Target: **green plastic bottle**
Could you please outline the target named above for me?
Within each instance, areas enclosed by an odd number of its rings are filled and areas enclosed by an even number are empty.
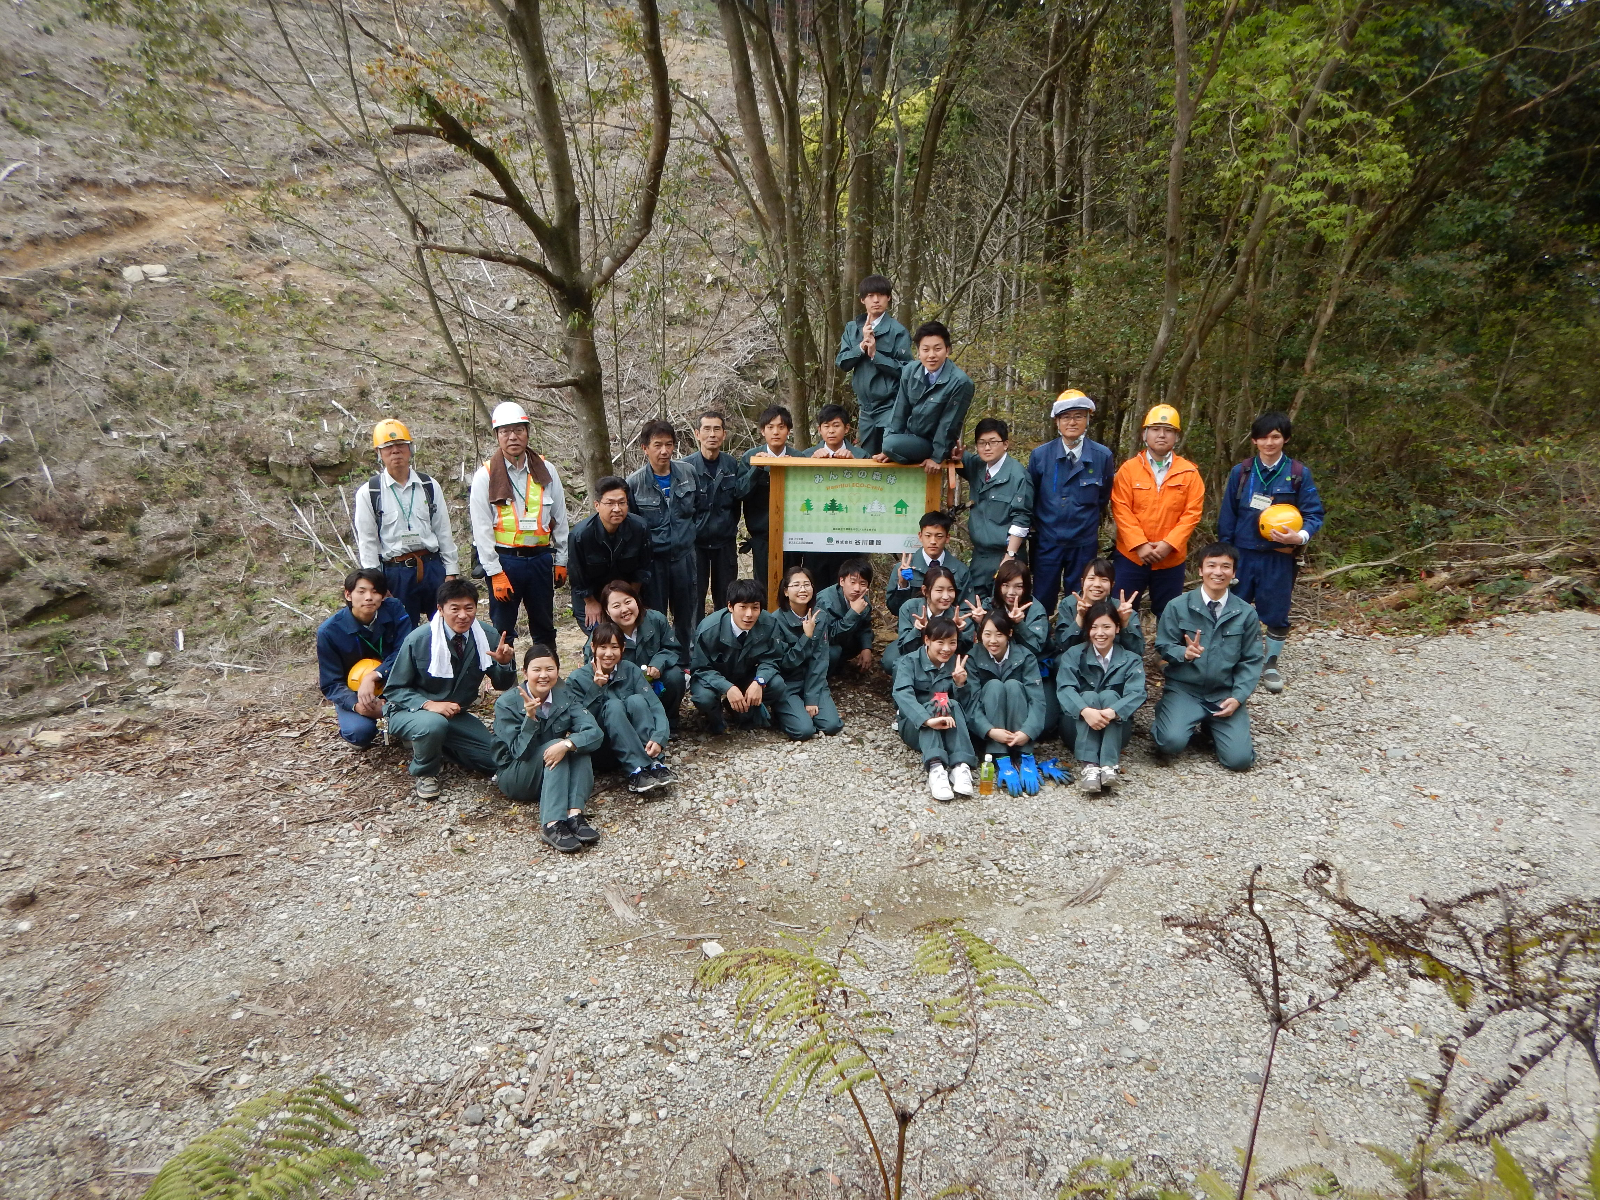
[[[978,791],[980,795],[993,795],[995,790],[997,771],[992,754],[986,754],[980,769],[978,783]]]

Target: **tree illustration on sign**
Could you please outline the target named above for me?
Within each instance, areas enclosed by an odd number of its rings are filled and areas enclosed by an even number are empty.
[[[908,503],[903,499],[895,501],[894,510],[896,515],[904,516],[908,509]]]
[[[807,513],[814,511],[814,506],[811,498],[805,498],[800,505],[800,511]]]
[[[874,500],[864,507],[864,512],[868,514],[883,514],[887,511],[885,506],[881,500]]]
[[[845,511],[845,506],[836,499],[829,499],[824,506],[824,512],[841,512]]]

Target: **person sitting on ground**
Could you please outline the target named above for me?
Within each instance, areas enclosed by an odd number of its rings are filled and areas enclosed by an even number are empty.
[[[515,803],[538,803],[543,840],[560,853],[573,853],[600,840],[600,834],[587,822],[584,811],[594,786],[593,752],[603,744],[603,732],[579,698],[561,682],[558,653],[551,647],[535,643],[523,657],[524,682],[500,695],[494,710],[495,753],[500,766],[496,782],[507,798]]]
[[[679,664],[682,655],[673,626],[662,611],[642,608],[640,589],[632,583],[615,579],[601,590],[601,603],[606,620],[617,626],[624,636],[624,659],[638,666],[657,694],[667,718],[671,735],[678,736],[681,703],[687,688],[686,673]],[[592,646],[585,645],[586,661],[592,654]]]
[[[962,458],[962,473],[969,483],[968,529],[972,544],[971,587],[987,601],[993,594],[993,578],[1001,563],[1015,561],[1029,535],[1034,505],[1033,481],[1026,468],[1009,457],[1009,427],[1003,419],[989,417],[978,421],[973,435],[977,453],[967,452]]]
[[[1051,738],[1060,725],[1055,695],[1055,651],[1048,614],[1041,602],[1033,596],[1031,570],[1021,559],[1012,558],[1003,561],[995,572],[993,608],[1006,614],[1013,625],[1013,642],[1034,655],[1039,664],[1045,708],[1045,725],[1041,738]],[[1052,778],[1059,777],[1048,767],[1045,773]]]
[[[726,732],[725,704],[738,725],[768,727],[774,723],[792,740],[810,740],[817,728],[807,713],[797,687],[791,687],[777,667],[785,648],[775,617],[762,611],[764,588],[754,580],[737,580],[729,586],[727,607],[709,615],[699,624],[692,646],[690,696],[714,736]]]
[[[952,338],[946,326],[935,320],[919,326],[912,338],[918,357],[901,370],[896,397],[882,441],[882,451],[873,456],[875,461],[921,466],[929,475],[938,471],[960,437],[974,393],[974,383],[962,369],[948,359]]]
[[[836,674],[847,662],[863,672],[872,667],[873,632],[871,600],[872,566],[866,557],[849,557],[839,566],[837,583],[823,590],[815,601],[819,613],[829,620],[829,674]]]
[[[652,685],[637,664],[625,660],[626,639],[620,628],[608,621],[600,621],[591,633],[587,650],[592,659],[569,676],[565,684],[598,722],[605,735],[605,744],[598,753],[597,766],[603,769],[617,763],[627,774],[628,791],[640,795],[676,782],[674,774],[664,762],[665,746],[671,736],[666,714]]]
[[[390,595],[385,571],[377,568],[362,568],[348,573],[343,584],[345,606],[319,625],[316,637],[320,692],[334,705],[341,738],[359,748],[367,748],[377,736],[377,719],[384,713],[380,695],[403,643],[412,630],[412,620],[399,600]],[[351,670],[359,664],[367,664],[354,690],[349,685]]]
[[[1094,793],[1117,782],[1121,752],[1130,738],[1133,715],[1147,698],[1142,653],[1130,650],[1118,640],[1126,618],[1120,607],[1104,597],[1090,605],[1084,615],[1087,637],[1062,654],[1058,662],[1058,702],[1062,715],[1062,736],[1079,762],[1079,782],[1084,791]]]
[[[1239,557],[1233,546],[1218,542],[1205,547],[1201,556],[1201,585],[1169,603],[1158,624],[1155,649],[1165,663],[1165,685],[1154,715],[1151,732],[1159,754],[1169,759],[1183,751],[1200,725],[1209,726],[1219,763],[1231,771],[1249,770],[1255,761],[1247,704],[1259,683],[1265,660],[1255,608],[1229,591]]]
[[[942,565],[933,565],[925,574],[921,596],[906,603],[899,611],[897,637],[883,652],[883,669],[892,676],[900,659],[919,650],[927,622],[938,616],[948,617],[957,625],[960,641],[959,652],[965,656],[974,644],[974,619],[982,613],[980,602],[974,600],[970,612],[962,613],[953,573]]]
[[[1093,559],[1086,565],[1077,591],[1066,597],[1058,608],[1054,636],[1055,649],[1058,655],[1086,640],[1084,621],[1089,608],[1097,601],[1110,598],[1116,575],[1116,568],[1112,559],[1101,556]],[[1118,644],[1142,657],[1144,650],[1144,639],[1136,608],[1138,596],[1119,591],[1114,602],[1121,616],[1122,627],[1118,637]]]
[[[631,493],[625,480],[615,476],[601,477],[594,490],[594,512],[574,526],[569,537],[568,576],[574,618],[586,632],[605,616],[600,592],[608,581],[624,580],[645,591],[654,557],[649,527],[641,516],[629,511]]]
[[[1041,781],[1032,755],[1036,741],[1046,729],[1046,708],[1039,664],[1034,655],[1013,640],[1014,625],[1003,612],[988,611],[978,621],[978,643],[967,660],[968,684],[967,713],[973,741],[983,743],[983,753],[995,756],[998,783],[1010,794],[1038,794]]]
[[[831,694],[828,681],[830,658],[830,618],[815,604],[815,586],[809,567],[796,564],[785,571],[780,592],[780,606],[773,615],[788,646],[779,661],[779,671],[798,688],[806,711],[819,731],[831,737],[842,731],[843,723]]]
[[[927,512],[920,518],[918,538],[920,543],[918,550],[901,554],[898,572],[891,579],[886,595],[886,602],[891,614],[898,615],[902,606],[921,592],[924,574],[930,565],[940,565],[952,572],[960,599],[970,597],[968,565],[948,548],[954,518],[943,512]]]
[[[968,684],[965,658],[957,652],[959,633],[954,621],[946,616],[932,617],[922,630],[922,645],[914,652],[901,657],[895,668],[893,694],[898,713],[897,729],[905,744],[920,752],[923,766],[927,771],[930,794],[939,802],[949,802],[957,795],[972,796],[972,768],[977,762],[969,731],[969,722],[958,697]]]
[[[503,632],[497,644],[489,642],[496,630],[478,618],[479,590],[470,580],[458,577],[441,584],[436,597],[437,609],[431,621],[410,633],[397,656],[386,688],[385,707],[390,734],[412,743],[411,775],[416,779],[417,796],[427,800],[438,798],[442,790],[440,775],[445,757],[483,776],[495,775],[497,764],[490,730],[468,710],[476,701],[485,676],[498,691],[515,685],[514,648]]]

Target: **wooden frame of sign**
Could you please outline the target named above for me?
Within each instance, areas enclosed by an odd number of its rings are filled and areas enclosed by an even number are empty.
[[[769,610],[775,610],[779,605],[784,559],[784,518],[788,470],[798,468],[812,469],[823,463],[833,467],[858,469],[875,465],[869,460],[845,459],[820,460],[800,455],[771,456],[759,455],[751,458],[750,466],[768,468],[771,482],[769,504],[768,560],[766,567],[766,591]],[[946,463],[945,469],[926,475],[925,512],[941,509],[947,475],[952,496],[956,488],[955,465]],[[888,464],[903,470],[923,470],[920,465]],[[819,591],[836,581],[816,581]]]

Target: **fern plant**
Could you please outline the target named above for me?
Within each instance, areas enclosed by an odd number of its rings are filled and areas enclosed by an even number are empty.
[[[921,999],[928,1034],[955,1066],[948,1075],[917,1087],[889,1062],[890,1017],[847,972],[869,966],[855,947],[864,921],[859,919],[831,955],[817,941],[788,947],[759,947],[730,952],[702,963],[696,975],[697,989],[737,983],[736,1018],[748,1037],[775,1043],[788,1039],[795,1041],[776,1069],[762,1100],[769,1112],[791,1096],[798,1102],[812,1087],[825,1086],[833,1096],[848,1097],[857,1116],[885,1200],[903,1200],[909,1127],[927,1107],[953,1094],[972,1079],[983,1045],[983,1014],[1001,1007],[1041,1007],[1045,1002],[1026,967],[954,919],[943,918],[918,927],[919,940],[909,964],[912,983],[931,992]],[[877,1099],[887,1111],[889,1122],[868,1112]],[[922,1070],[937,1064],[923,1059]]]
[[[358,1107],[345,1099],[329,1078],[320,1076],[295,1089],[270,1091],[237,1106],[223,1124],[203,1134],[163,1165],[145,1194],[145,1200],[281,1200],[318,1194],[325,1186],[348,1186],[359,1179],[372,1179],[381,1174],[364,1155],[338,1141],[355,1128],[345,1117],[359,1115]]]

